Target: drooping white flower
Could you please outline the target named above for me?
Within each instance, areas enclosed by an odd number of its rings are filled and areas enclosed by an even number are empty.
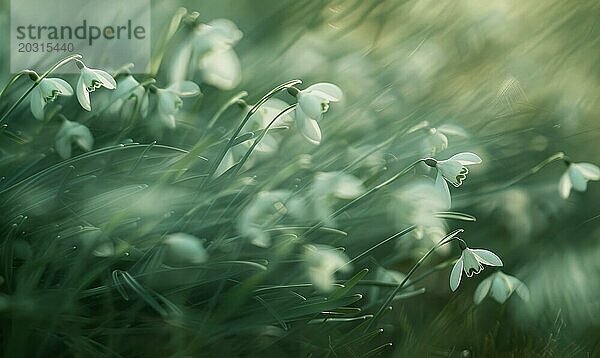
[[[461,281],[463,271],[468,277],[472,277],[474,274],[478,274],[484,269],[483,265],[494,266],[503,266],[501,259],[491,251],[483,249],[471,249],[461,244],[462,252],[460,257],[453,266],[450,277],[450,287],[452,291],[455,291],[458,287]]]
[[[277,191],[263,192],[259,193],[255,199],[246,207],[240,216],[237,223],[237,229],[241,236],[249,239],[252,244],[261,247],[269,247],[271,244],[271,238],[268,232],[263,230],[270,224],[274,224],[276,220],[280,218],[288,212],[286,203],[292,193],[286,190],[275,190]]]
[[[423,150],[426,155],[430,155],[432,156],[441,151],[447,149],[449,141],[447,136],[455,136],[466,137],[467,135],[466,131],[460,127],[455,125],[445,124],[435,128],[432,127],[428,129],[428,133],[423,142]]]
[[[80,70],[80,76],[77,84],[76,91],[77,97],[79,102],[84,109],[91,112],[90,93],[101,87],[112,90],[116,88],[117,85],[115,79],[109,74],[103,70],[90,68],[86,67],[84,63],[78,60],[75,60],[77,66]]]
[[[435,216],[435,213],[442,211],[446,209],[443,197],[432,183],[424,181],[419,181],[407,185],[395,191],[390,202],[390,212],[394,221],[399,222],[402,227],[408,224],[416,225],[422,227],[439,227],[443,226],[443,219]]]
[[[195,33],[195,38],[193,42],[194,51],[198,59],[198,67],[201,71],[202,81],[223,90],[229,90],[235,88],[240,82],[242,77],[241,70],[241,64],[233,48],[238,41],[242,38],[243,34],[232,21],[225,19],[215,19],[206,24],[199,25]]]
[[[141,111],[142,116],[151,120],[154,124],[158,124],[172,129],[176,127],[176,120],[175,116],[179,111],[183,104],[181,97],[192,97],[200,94],[200,89],[196,83],[189,81],[183,81],[171,85],[166,88],[158,88],[152,85],[149,91],[146,92],[142,100]],[[150,96],[151,92],[155,95]]]
[[[344,199],[354,199],[363,193],[365,189],[360,180],[352,175],[337,171],[335,172],[321,172],[316,174],[314,181],[309,193],[311,197],[313,205],[313,213],[317,219],[321,221],[326,225],[332,225],[334,220],[330,217],[333,212],[331,202],[333,198]]]
[[[73,95],[73,89],[67,82],[59,78],[43,78],[33,90],[30,95],[30,105],[31,111],[35,118],[42,121],[44,118],[44,109],[47,103],[53,102],[60,96],[69,96]],[[32,80],[37,80],[38,76],[35,74],[31,75]]]
[[[177,233],[168,235],[164,242],[166,248],[165,252],[164,261],[167,265],[176,266],[183,266],[193,264],[197,264],[205,262],[208,260],[208,254],[201,241],[195,236],[184,233]]]
[[[305,245],[305,261],[307,268],[307,273],[310,280],[317,290],[324,292],[328,292],[332,290],[335,282],[335,273],[339,271],[342,272],[347,272],[351,267],[347,264],[349,260],[344,253],[329,246],[323,245]]]
[[[298,101],[298,105],[295,110],[295,117],[297,126],[301,133],[310,143],[318,145],[321,141],[322,135],[318,122],[322,117],[323,113],[327,112],[330,102],[336,102],[341,100],[343,96],[342,90],[336,85],[329,83],[318,83],[312,85],[305,89],[299,91],[296,95]]]
[[[55,138],[55,148],[57,153],[64,159],[71,158],[72,144],[75,144],[83,150],[88,151],[92,149],[94,141],[93,137],[89,129],[85,126],[79,123],[67,120],[65,119]]]
[[[564,199],[568,198],[572,189],[581,192],[585,192],[587,188],[587,182],[591,180],[594,181],[600,180],[600,168],[594,164],[588,163],[575,163],[567,162],[567,170],[561,177],[559,183],[559,190],[560,194]]]
[[[194,77],[198,70],[202,81],[203,82],[223,90],[234,89],[240,83],[242,76],[240,62],[233,48],[238,41],[242,38],[243,34],[232,21],[225,19],[216,19],[204,24],[193,24],[186,37],[173,51],[174,55],[170,62],[168,78],[171,82],[178,82]]]
[[[474,293],[474,303],[477,304],[481,303],[486,296],[490,296],[499,303],[503,304],[515,291],[524,301],[528,301],[530,296],[529,290],[525,284],[515,277],[506,274],[501,271],[497,271],[482,281],[478,286]]]
[[[447,182],[450,182],[453,186],[458,187],[461,185],[466,178],[468,171],[467,166],[481,163],[482,161],[480,157],[473,153],[466,152],[456,154],[448,159],[439,161],[432,158],[428,158],[423,161],[429,166],[437,169],[436,181],[436,185],[443,194],[448,208],[451,206],[451,197],[449,188]]]
[[[117,78],[117,87],[108,98],[110,104],[107,110],[108,114],[114,115],[123,118],[127,118],[132,117],[135,107],[141,103],[145,92],[144,89],[136,79],[130,74],[125,74]]]

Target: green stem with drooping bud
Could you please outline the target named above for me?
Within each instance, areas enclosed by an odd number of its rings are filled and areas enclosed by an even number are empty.
[[[77,60],[83,57],[79,54],[75,54],[67,57],[58,62],[47,71],[36,79],[31,87],[18,99],[0,119],[0,124],[3,123],[8,116],[39,84],[40,82],[50,74],[67,63],[73,60]]]
[[[246,152],[244,156],[236,166],[231,176],[232,178],[236,177],[240,170],[246,162],[253,151],[259,143],[267,133],[270,128],[278,119],[291,110],[295,108],[298,104],[294,104],[289,106],[276,115],[270,122],[262,131],[252,144],[250,148]]]
[[[452,232],[444,237],[439,243],[434,246],[423,256],[417,262],[411,269],[404,278],[401,282],[393,291],[384,302],[376,313],[371,321],[367,326],[366,331],[370,330],[372,326],[383,314],[388,306],[392,301],[397,294],[401,291],[410,278],[427,258],[436,250],[441,247],[455,240],[460,240],[464,243],[465,242],[455,236],[464,231],[463,229],[457,229]]]
[[[223,148],[210,168],[208,174],[206,178],[203,182],[202,187],[208,183],[213,177],[221,162],[237,137],[252,115],[257,112],[262,105],[269,99],[279,92],[302,82],[299,80],[291,80],[280,85],[271,90],[256,103],[245,116],[240,124],[229,139],[227,143]]]

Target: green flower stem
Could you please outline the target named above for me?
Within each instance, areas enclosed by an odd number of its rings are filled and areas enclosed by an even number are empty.
[[[375,249],[385,244],[390,241],[403,236],[409,233],[417,228],[417,226],[416,225],[412,225],[405,229],[399,232],[398,232],[382,241],[366,250],[349,261],[341,267],[336,270],[337,271],[346,266],[358,260],[366,255]]]
[[[438,244],[434,246],[423,256],[419,260],[411,269],[402,281],[401,283],[396,286],[396,287],[381,306],[375,315],[373,319],[367,326],[365,331],[369,331],[371,327],[383,314],[386,310],[388,306],[392,301],[395,296],[401,291],[410,278],[427,258],[436,250],[444,245],[449,243],[456,239],[461,240],[455,236],[464,231],[461,229],[457,229],[452,232],[444,237]]]
[[[64,65],[73,60],[82,58],[82,55],[76,54],[67,57],[58,62],[47,71],[38,78],[38,79],[9,109],[0,119],[0,124],[4,122],[8,116],[39,84],[41,81],[54,71]]]
[[[245,91],[240,92],[234,96],[219,109],[212,117],[207,127],[207,129],[211,129],[221,116],[228,108],[237,103],[249,94]]]
[[[7,89],[23,75],[32,73],[34,71],[28,70],[23,70],[14,75],[4,88],[2,90],[0,93],[0,98],[3,96]]]
[[[527,171],[517,176],[507,183],[500,186],[476,193],[479,195],[485,194],[489,194],[503,190],[504,190],[514,185],[528,177],[535,174],[548,165],[558,160],[564,160],[567,158],[564,152],[558,152],[547,158],[538,164]]]
[[[291,80],[280,85],[276,87],[270,91],[257,102],[250,110],[246,115],[240,124],[234,132],[230,138],[226,146],[222,150],[217,157],[210,168],[207,176],[202,185],[202,187],[208,183],[212,178],[218,167],[235,140],[252,115],[257,112],[262,105],[275,94],[283,90],[293,86],[301,83],[303,81],[297,80]]]
[[[158,41],[157,49],[154,53],[151,59],[150,68],[150,73],[154,74],[158,73],[158,71],[162,63],[162,59],[166,48],[168,44],[179,28],[181,23],[184,18],[188,13],[187,8],[180,7],[173,16],[169,24],[168,31],[164,32],[161,37]]]
[[[277,120],[284,115],[297,106],[297,103],[289,106],[283,110],[273,118],[267,126],[262,130],[260,134],[254,141],[251,146],[246,152],[244,156],[236,166],[232,173],[231,178],[235,178],[253,151],[266,134],[270,128],[275,122]]]
[[[530,176],[535,174],[546,166],[553,162],[558,160],[562,160],[566,158],[565,154],[562,152],[558,152],[538,164],[529,170],[516,177],[510,182],[506,185],[509,187],[526,178]]]
[[[347,210],[357,205],[366,198],[386,186],[390,184],[413,169],[417,164],[423,161],[423,159],[419,159],[408,166],[390,178],[367,191],[342,207],[330,215],[328,219],[329,220],[333,219],[341,214]],[[307,236],[314,232],[325,224],[324,221],[320,221],[305,232],[303,236]]]

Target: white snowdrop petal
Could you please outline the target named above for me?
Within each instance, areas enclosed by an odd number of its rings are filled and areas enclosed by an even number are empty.
[[[435,183],[436,188],[438,188],[440,194],[442,199],[442,201],[446,209],[449,209],[451,206],[451,196],[450,192],[449,187],[446,181],[443,177],[440,171],[438,170]]]
[[[90,69],[95,76],[94,76],[102,85],[104,87],[108,89],[115,89],[117,85],[115,80],[111,75],[106,72],[102,70],[96,69]]]
[[[501,304],[505,302],[509,297],[513,291],[511,287],[505,277],[502,277],[505,275],[496,274],[492,283],[492,285],[489,293],[492,298]]]
[[[203,81],[222,90],[230,90],[234,88],[240,83],[242,78],[241,65],[237,56],[233,50],[223,50],[219,51],[213,51],[203,56],[200,61],[200,68],[202,71],[202,75]]]
[[[34,117],[38,120],[43,120],[44,118],[44,111],[45,103],[42,97],[41,91],[40,90],[36,88],[31,92],[30,97],[30,105],[31,111]]]
[[[600,180],[600,168],[597,166],[593,164],[589,163],[575,163],[571,165],[576,168],[587,180]]]
[[[529,301],[530,297],[530,293],[528,287],[522,282],[521,281],[514,277],[509,277],[514,280],[513,284],[518,295],[525,301]]]
[[[574,189],[578,191],[583,192],[587,189],[587,180],[584,176],[578,169],[579,168],[572,166],[574,165],[570,165],[568,170],[566,171],[568,172],[571,183]]]
[[[69,96],[73,95],[73,90],[70,84],[64,80],[59,78],[48,78],[43,80],[43,81],[47,81],[51,82],[52,86],[58,90],[59,90],[61,95],[65,96]]]
[[[478,304],[482,302],[489,292],[493,279],[494,276],[492,275],[481,281],[481,282],[476,289],[474,293],[473,299],[475,304]]]
[[[195,83],[191,81],[182,81],[171,84],[167,89],[172,92],[173,92],[179,96],[186,97],[196,96],[200,94],[200,90],[199,86]]]
[[[463,261],[461,256],[454,265],[451,272],[450,277],[450,287],[452,291],[456,291],[461,281],[462,274],[463,270]]]
[[[89,93],[87,90],[86,85],[83,74],[79,78],[77,85],[76,92],[77,98],[79,102],[82,107],[83,108],[88,111],[91,111],[91,109]]]
[[[467,165],[478,164],[482,162],[481,158],[477,155],[473,153],[469,152],[465,152],[456,154],[447,160],[449,160],[449,161],[453,160],[457,161],[461,164],[463,165]]]
[[[295,112],[296,124],[301,134],[311,143],[316,145],[320,144],[322,135],[321,136],[321,131],[317,121],[306,116],[300,107],[296,107]]]
[[[489,266],[503,266],[503,262],[502,261],[497,255],[492,252],[488,250],[480,249],[469,249],[476,257],[478,261]]]
[[[306,115],[312,119],[320,119],[322,115],[323,111],[322,103],[323,105],[323,100],[317,96],[313,95],[309,93],[300,92],[298,95],[298,105]]]
[[[200,240],[194,236],[184,233],[177,233],[169,235],[165,240],[164,243],[167,249],[165,260],[168,264],[174,265],[183,264],[197,264],[206,262],[208,258],[208,254],[205,249]]]
[[[322,82],[324,83],[320,83],[314,84],[304,90],[308,92],[313,92],[324,99],[334,102],[341,100],[343,97],[343,93],[341,89],[337,85],[330,83]]]
[[[569,197],[572,186],[570,178],[568,172],[565,172],[561,177],[559,183],[559,192],[561,196],[561,197],[565,199]]]
[[[364,188],[361,181],[357,178],[355,176],[343,173],[339,173],[336,177],[334,190],[333,192],[336,197],[344,199],[352,199],[358,196],[364,192]]]

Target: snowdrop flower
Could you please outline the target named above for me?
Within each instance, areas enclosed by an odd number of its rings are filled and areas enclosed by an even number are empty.
[[[116,90],[112,92],[108,100],[111,103],[107,110],[108,113],[112,115],[117,115],[123,118],[128,118],[132,115],[137,104],[141,103],[145,92],[143,87],[141,87],[139,82],[130,74],[126,74],[117,78],[117,86]]]
[[[263,230],[267,225],[272,224],[288,212],[286,202],[291,195],[291,192],[284,190],[279,190],[268,192],[260,192],[257,196],[244,210],[238,220],[237,228],[240,235],[249,239],[252,244],[261,247],[269,247],[271,244],[271,238],[269,234]]]
[[[471,249],[466,246],[462,240],[460,242],[462,253],[460,257],[453,266],[450,277],[450,287],[452,291],[456,291],[461,281],[463,270],[468,277],[471,277],[475,274],[479,274],[483,269],[483,264],[490,266],[504,266],[501,260],[497,255],[490,251],[483,249]]]
[[[194,76],[195,72],[199,71],[203,82],[223,90],[234,89],[241,82],[241,64],[233,48],[238,41],[242,38],[243,34],[234,23],[226,19],[215,19],[206,24],[193,24],[193,29],[186,35],[186,39],[173,51],[175,55],[170,64],[169,80],[173,82],[183,81]]]
[[[259,131],[267,127],[270,122],[289,106],[287,103],[279,99],[271,98],[266,101],[248,120],[242,129],[241,133],[255,132]],[[236,164],[242,158],[252,145],[256,137],[255,137],[230,148],[214,174],[220,176]],[[276,153],[279,147],[279,143],[275,136],[267,132],[262,139],[254,149],[252,154],[246,164],[250,167],[253,159],[264,159]],[[287,113],[278,118],[270,128],[283,125],[293,121],[293,117]],[[244,117],[249,111],[251,106],[244,104],[245,108],[244,113]]]
[[[67,82],[59,78],[43,78],[38,84],[31,93],[30,100],[31,111],[35,118],[39,120],[44,120],[44,109],[47,103],[53,102],[60,96],[69,96],[73,95],[73,89]],[[37,81],[39,77],[36,73],[32,71],[29,76],[33,81]]]
[[[77,84],[76,91],[77,97],[79,102],[84,109],[91,112],[90,93],[101,87],[112,90],[116,88],[117,84],[113,77],[105,71],[86,67],[82,61],[75,60],[76,65],[80,70],[80,76]]]
[[[600,168],[594,164],[588,163],[573,163],[567,160],[564,161],[567,165],[567,170],[562,176],[559,182],[559,190],[560,194],[564,199],[568,198],[572,189],[581,192],[585,192],[587,188],[587,182],[591,180],[595,181],[600,179]]]
[[[474,293],[474,303],[477,304],[481,303],[484,298],[489,295],[500,304],[504,303],[515,291],[524,301],[528,301],[530,296],[529,290],[525,284],[515,277],[505,274],[501,271],[497,271],[482,281],[478,286]]]
[[[184,233],[176,233],[167,236],[164,243],[166,249],[164,258],[164,262],[169,265],[174,266],[180,265],[199,264],[208,261],[208,255],[201,241],[197,237]]]
[[[151,86],[142,99],[141,113],[144,118],[150,118],[154,124],[158,124],[169,128],[174,129],[176,125],[176,121],[175,116],[179,111],[183,104],[181,97],[190,97],[200,95],[200,90],[198,85],[190,81],[183,81],[171,85],[164,89]],[[150,93],[154,94],[151,99]]]
[[[432,127],[428,129],[428,133],[423,142],[423,149],[426,155],[433,155],[448,148],[448,136],[455,136],[466,137],[467,135],[466,131],[460,127],[453,125],[445,124],[435,128]]]
[[[350,265],[347,264],[349,260],[344,253],[329,246],[321,245],[305,245],[305,261],[307,268],[307,273],[310,280],[317,290],[324,292],[328,292],[332,290],[335,282],[335,273],[339,271],[346,272],[350,269]]]
[[[327,225],[334,225],[330,216],[333,212],[331,208],[331,199],[335,198],[342,199],[353,199],[357,197],[365,191],[361,181],[352,175],[341,172],[322,172],[316,174],[313,184],[310,190],[310,195],[313,201],[313,212],[318,219]]]
[[[443,194],[448,208],[451,206],[451,196],[447,182],[450,182],[453,186],[458,187],[462,184],[468,174],[468,170],[466,166],[481,163],[482,161],[480,157],[473,153],[467,152],[459,153],[446,160],[439,161],[432,158],[428,158],[424,160],[424,163],[429,166],[437,169],[436,185]]]
[[[55,138],[55,148],[60,157],[66,159],[71,157],[71,148],[73,143],[80,147],[82,150],[87,151],[91,150],[93,146],[94,140],[89,129],[83,125],[76,122],[70,121],[65,119]]]
[[[298,104],[295,110],[295,116],[296,124],[302,135],[311,143],[316,145],[320,144],[322,135],[318,122],[322,117],[323,113],[327,112],[329,106],[329,102],[336,102],[341,100],[343,96],[341,89],[336,85],[329,83],[316,83],[303,90],[298,90],[292,87],[288,91],[297,97]]]
[[[401,222],[403,226],[408,223],[416,225],[420,227],[438,227],[443,226],[443,220],[435,216],[435,213],[442,211],[446,209],[444,199],[436,188],[432,183],[424,181],[419,181],[408,185],[394,192],[390,205],[390,212],[394,221]]]
[[[194,42],[194,50],[201,54],[198,65],[204,82],[223,90],[229,90],[234,88],[241,82],[241,67],[240,62],[235,52],[232,48],[242,37],[242,33],[232,21],[224,19],[216,19],[205,25],[201,25],[197,31],[196,39]]]

